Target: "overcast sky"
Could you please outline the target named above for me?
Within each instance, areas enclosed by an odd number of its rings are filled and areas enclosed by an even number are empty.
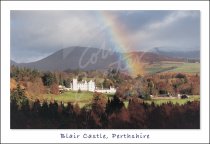
[[[105,18],[100,11],[11,11],[11,59],[17,62],[29,62],[38,60],[47,56],[58,50],[72,46],[80,46],[102,48],[113,48],[125,44],[124,46],[127,50],[148,51],[155,47],[158,47],[163,50],[175,50],[177,51],[200,50],[200,11],[108,11],[109,16],[114,17],[114,19]],[[119,26],[119,31],[123,30],[123,40],[126,40],[126,44],[116,38],[118,36],[113,36],[114,31],[112,25],[109,25],[109,23],[115,24],[115,28]]]

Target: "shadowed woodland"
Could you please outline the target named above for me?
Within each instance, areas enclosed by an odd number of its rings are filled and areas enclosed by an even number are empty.
[[[72,105],[74,104],[68,103],[66,107],[62,102],[58,104],[56,101],[48,103],[46,102],[41,103],[38,99],[30,106],[29,102],[27,98],[23,99],[19,106],[15,99],[11,100],[11,129],[200,129],[200,105],[198,101],[189,102],[183,105],[175,105],[171,103],[163,104],[157,107],[154,103],[148,104],[143,102],[139,102],[133,99],[129,101],[128,108],[125,108],[124,103],[115,95],[112,100],[108,100],[108,102],[104,104],[100,94],[95,94],[91,104],[84,107],[80,109],[78,104]]]

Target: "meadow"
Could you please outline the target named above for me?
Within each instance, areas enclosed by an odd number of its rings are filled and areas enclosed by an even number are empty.
[[[160,62],[152,64],[147,64],[145,65],[146,73],[152,74],[156,73],[167,72],[176,72],[193,73],[199,73],[200,71],[200,63],[195,63],[179,62],[165,61],[161,61],[163,62]]]
[[[68,91],[70,92],[65,92],[59,95],[50,94],[46,94],[42,97],[49,102],[49,101],[54,100],[58,102],[60,102],[62,101],[66,106],[68,102],[72,102],[70,103],[74,104],[78,103],[80,107],[81,108],[85,106],[86,104],[90,104],[92,100],[93,96],[94,93],[90,92],[79,92]],[[168,103],[170,102],[174,104],[177,104],[182,105],[188,102],[189,101],[200,101],[200,96],[198,95],[193,95],[186,99],[181,99],[173,98],[175,99],[169,98],[161,98],[148,100],[144,100],[144,102],[151,104],[153,101],[155,105],[160,105],[164,103]],[[108,100],[108,97],[111,98],[114,96],[111,94],[104,94],[107,98]],[[127,108],[128,106],[128,102],[126,99],[124,102],[125,107]]]
[[[168,98],[167,100],[167,98],[161,99],[162,98],[156,99],[151,99],[153,100],[144,101],[150,104],[153,102],[155,103],[153,104],[160,105],[164,103],[167,103],[172,102],[170,103],[182,105],[188,102],[189,101],[200,101],[200,96],[198,95],[191,95],[189,98],[185,99],[178,99],[176,98],[172,99]]]
[[[52,100],[54,100],[58,102],[62,102],[61,101],[66,105],[69,101],[70,102],[74,104],[78,103],[81,109],[84,105],[91,103],[93,96],[93,94],[95,93],[86,91],[84,92],[85,91],[80,92],[74,91],[69,91],[58,95],[51,94],[47,94],[43,95],[43,99],[47,100],[48,102]],[[108,94],[103,94],[107,96],[107,98],[108,100],[108,97],[112,97],[114,95]]]
[[[200,101],[200,96],[198,95],[192,95],[187,99],[183,99],[173,98],[175,99],[169,98],[164,98],[154,99],[148,100],[144,100],[145,103],[152,104],[152,102],[157,106],[159,106],[163,104],[171,103],[175,105],[177,104],[179,105],[183,105],[190,101],[190,102],[195,101]],[[124,101],[124,104],[127,109],[129,103],[128,101]]]

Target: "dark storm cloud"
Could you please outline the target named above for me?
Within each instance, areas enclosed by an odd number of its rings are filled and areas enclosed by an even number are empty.
[[[11,59],[12,59],[18,62],[27,62],[37,60],[42,58],[60,49],[77,45],[77,46],[100,47],[105,44],[108,47],[112,46],[110,34],[111,29],[107,27],[98,11],[11,11]],[[135,49],[136,50],[148,50],[154,47],[161,47],[167,50],[194,50],[200,48],[200,15],[199,11],[133,11],[111,11],[110,13],[116,16],[118,23],[122,24],[126,32],[125,36]]]

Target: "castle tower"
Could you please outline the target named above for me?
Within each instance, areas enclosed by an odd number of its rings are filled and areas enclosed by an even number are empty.
[[[94,92],[95,90],[95,82],[91,80],[88,82],[88,91],[90,91]]]
[[[88,85],[86,79],[84,85],[84,90],[87,91],[88,91]]]
[[[77,91],[78,89],[78,84],[77,79],[73,79],[73,86],[72,87],[74,91]]]

